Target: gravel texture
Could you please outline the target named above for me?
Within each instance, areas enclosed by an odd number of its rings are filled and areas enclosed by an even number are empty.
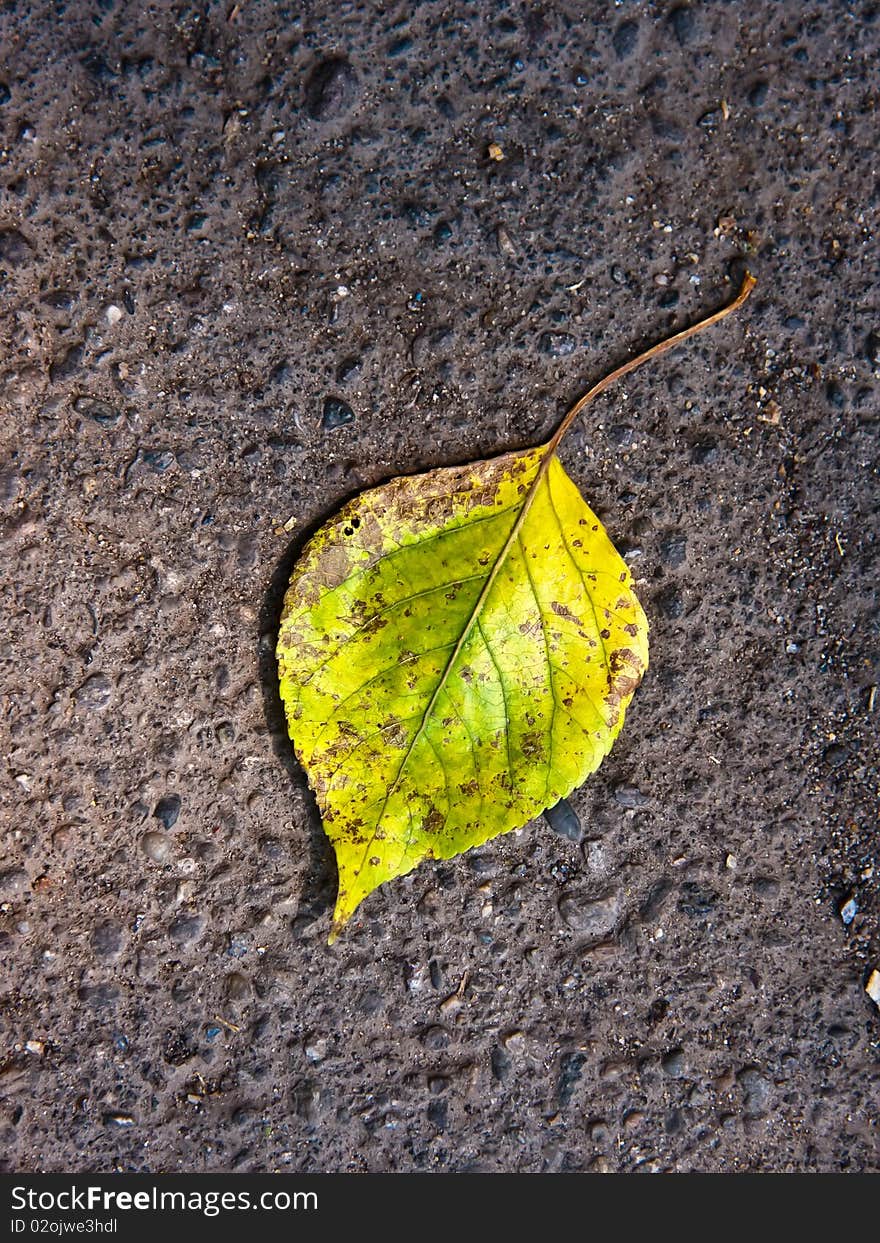
[[[880,960],[874,691],[878,673],[876,445],[880,343],[876,154],[880,14],[873,3],[437,3],[383,7],[345,3],[71,3],[6,4],[0,12],[0,536],[4,553],[0,805],[0,1159],[7,1170],[595,1171],[876,1170],[879,1012],[864,986]],[[333,950],[325,946],[336,877],[312,802],[285,736],[272,655],[283,584],[304,537],[349,494],[393,474],[473,459],[537,441],[604,369],[732,297],[746,261],[760,284],[741,314],[602,398],[567,439],[564,462],[633,565],[652,624],[652,665],[614,753],[563,814],[377,891]]]

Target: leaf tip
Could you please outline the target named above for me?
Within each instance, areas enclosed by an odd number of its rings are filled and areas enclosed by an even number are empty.
[[[341,888],[338,893],[328,940],[328,946],[336,943],[345,927],[350,921],[362,898],[351,895]]]

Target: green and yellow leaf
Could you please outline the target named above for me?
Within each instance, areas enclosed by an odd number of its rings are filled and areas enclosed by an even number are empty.
[[[730,307],[608,376],[573,408],[549,444],[477,463],[394,479],[351,500],[311,538],[292,574],[281,619],[277,652],[281,693],[294,746],[316,796],[339,866],[339,887],[331,940],[375,887],[408,872],[425,859],[448,858],[526,823],[575,789],[597,768],[620,732],[628,704],[648,664],[647,620],[632,589],[630,571],[555,455],[559,442],[580,408],[616,376],[726,314],[748,295],[749,284]]]
[[[647,622],[631,588],[630,573],[599,522],[555,457],[534,492],[528,514],[499,561],[538,473],[543,451],[532,450],[473,465],[393,480],[356,498],[318,532],[295,569],[285,603],[278,651],[282,692],[292,738],[316,795],[339,865],[339,894],[333,923],[338,930],[373,889],[429,858],[447,858],[520,826],[568,794],[598,767],[622,726],[625,710],[647,664]]]

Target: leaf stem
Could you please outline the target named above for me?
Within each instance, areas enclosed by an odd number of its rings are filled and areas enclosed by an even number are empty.
[[[608,374],[587,391],[568,411],[547,445],[549,460],[577,417],[590,402],[618,380],[650,361],[724,319],[741,307],[748,297],[756,283],[756,278],[746,271],[740,291],[734,300],[716,312],[660,342],[620,366]]]

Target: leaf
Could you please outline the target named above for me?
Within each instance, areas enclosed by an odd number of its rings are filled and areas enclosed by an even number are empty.
[[[310,541],[293,571],[282,614],[277,651],[281,691],[293,743],[314,791],[338,861],[339,885],[331,942],[370,891],[430,858],[447,858],[523,825],[581,785],[610,750],[648,661],[647,621],[632,588],[630,572],[555,454],[576,414],[613,380],[726,315],[744,300],[754,282],[750,276],[734,303],[612,372],[574,406],[548,444],[485,461],[392,480],[348,502]]]

